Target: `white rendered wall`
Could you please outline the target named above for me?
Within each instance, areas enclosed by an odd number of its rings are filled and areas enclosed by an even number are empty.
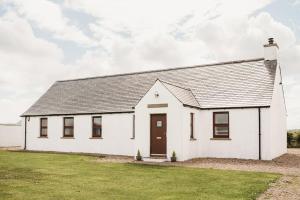
[[[206,110],[200,111],[200,120],[199,118],[200,133],[197,133],[202,136],[199,138],[202,151],[201,152],[201,157],[231,158],[254,159],[258,159],[258,155],[259,149],[258,142],[259,138],[258,133],[258,109],[254,108],[255,109],[233,109],[211,110]],[[230,140],[213,140],[213,112],[218,112],[229,111],[229,136]]]
[[[183,107],[183,111],[181,117],[182,124],[183,128],[182,129],[182,133],[181,133],[183,137],[182,139],[183,147],[183,154],[185,159],[188,159],[200,157],[203,150],[203,145],[201,145],[201,140],[203,143],[203,136],[201,128],[202,121],[201,117],[201,113],[202,112],[197,109],[188,107]],[[190,136],[191,134],[191,127],[190,122],[191,124],[190,117],[190,113],[194,113],[194,136],[195,140],[191,140]]]
[[[158,80],[153,86],[141,100],[135,108],[136,122],[135,153],[139,149],[143,157],[150,157],[150,114],[166,114],[167,120],[167,157],[170,158],[174,150],[177,155],[177,160],[184,160],[185,158],[182,149],[182,142],[183,138],[182,129],[182,120],[183,108],[182,103],[180,103]],[[168,107],[158,108],[148,108],[147,105],[150,104],[162,104],[164,103],[168,103]],[[155,92],[158,91],[159,97],[155,98]]]
[[[92,115],[74,115],[74,139],[68,139],[62,138],[63,134],[63,116],[52,116],[48,117],[48,138],[39,138],[40,124],[40,117],[30,117],[30,119],[27,123],[27,149],[30,150],[51,151],[72,152],[98,153],[116,155],[127,155],[131,156],[134,155],[133,149],[132,130],[132,118],[133,114],[106,114],[102,116],[102,139],[91,139],[92,133]]]
[[[287,137],[286,116],[286,110],[284,100],[283,92],[281,82],[281,78],[279,66],[277,66],[275,82],[274,87],[273,95],[270,112],[270,146],[270,155],[269,159],[272,159],[281,155],[287,152]]]
[[[270,160],[270,144],[271,146],[270,139],[270,108],[261,108],[261,159],[264,160]]]
[[[16,124],[0,124],[0,147],[18,147],[23,148],[24,144],[24,132],[23,132],[21,124],[20,125]]]

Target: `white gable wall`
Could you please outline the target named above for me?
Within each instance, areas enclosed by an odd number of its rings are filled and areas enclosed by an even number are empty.
[[[173,151],[175,151],[179,160],[183,160],[184,156],[182,150],[183,146],[182,142],[183,138],[182,131],[182,111],[183,107],[181,103],[161,84],[158,80],[145,95],[138,104],[135,108],[136,122],[136,129],[135,136],[136,134],[135,143],[135,153],[139,149],[143,157],[150,157],[150,114],[167,114],[167,156],[170,157]],[[162,104],[167,103],[169,107],[155,108],[147,108],[148,104]],[[155,98],[155,92],[158,91],[159,97]]]
[[[132,118],[133,114],[130,113],[126,114],[108,114],[102,115],[102,135],[103,139],[90,139],[92,135],[92,115],[74,115],[74,139],[68,139],[62,138],[63,134],[63,116],[52,116],[48,117],[48,138],[39,138],[40,130],[40,117],[30,117],[30,119],[27,123],[27,150],[51,151],[72,152],[101,153],[101,154],[124,155],[133,155],[133,140],[131,139],[132,135]]]
[[[277,157],[287,152],[287,137],[286,116],[286,110],[284,100],[283,92],[281,82],[281,76],[279,66],[277,66],[275,81],[273,95],[271,104],[270,115],[270,139],[269,137],[270,143],[270,157],[271,159],[275,157]]]

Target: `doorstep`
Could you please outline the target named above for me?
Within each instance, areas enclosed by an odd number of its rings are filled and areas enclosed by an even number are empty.
[[[146,162],[159,163],[166,162],[169,160],[167,158],[159,157],[147,157],[142,159],[144,160],[142,161]]]

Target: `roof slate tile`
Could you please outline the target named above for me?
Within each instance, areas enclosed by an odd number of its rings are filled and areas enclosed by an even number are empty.
[[[137,103],[155,82],[158,78],[168,83],[190,89],[191,93],[180,93],[183,91],[177,90],[189,104],[196,104],[189,95],[193,94],[198,106],[203,109],[212,108],[270,106],[273,91],[276,67],[270,67],[264,63],[264,59],[253,59],[251,60],[236,61],[230,62],[169,69],[116,75],[61,81],[55,82],[47,92],[33,105],[23,114],[23,116],[65,114],[76,114],[116,112],[130,112]]]

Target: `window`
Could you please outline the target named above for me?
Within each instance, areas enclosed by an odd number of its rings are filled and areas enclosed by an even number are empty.
[[[64,128],[63,137],[74,137],[74,118],[72,117],[65,117],[64,120]]]
[[[102,117],[100,116],[95,116],[97,117],[92,117],[92,122],[93,126],[92,135],[93,138],[101,138],[102,136]]]
[[[40,137],[47,137],[48,127],[47,118],[41,118],[40,121]]]
[[[194,113],[190,113],[190,139],[195,139],[194,136]]]
[[[156,122],[157,126],[157,128],[161,128],[162,126],[162,120],[161,122],[160,120]]]
[[[132,134],[132,138],[130,139],[135,139],[135,115],[133,115],[133,125]]]
[[[213,137],[216,138],[229,138],[229,113],[227,112],[214,112],[213,115]]]

